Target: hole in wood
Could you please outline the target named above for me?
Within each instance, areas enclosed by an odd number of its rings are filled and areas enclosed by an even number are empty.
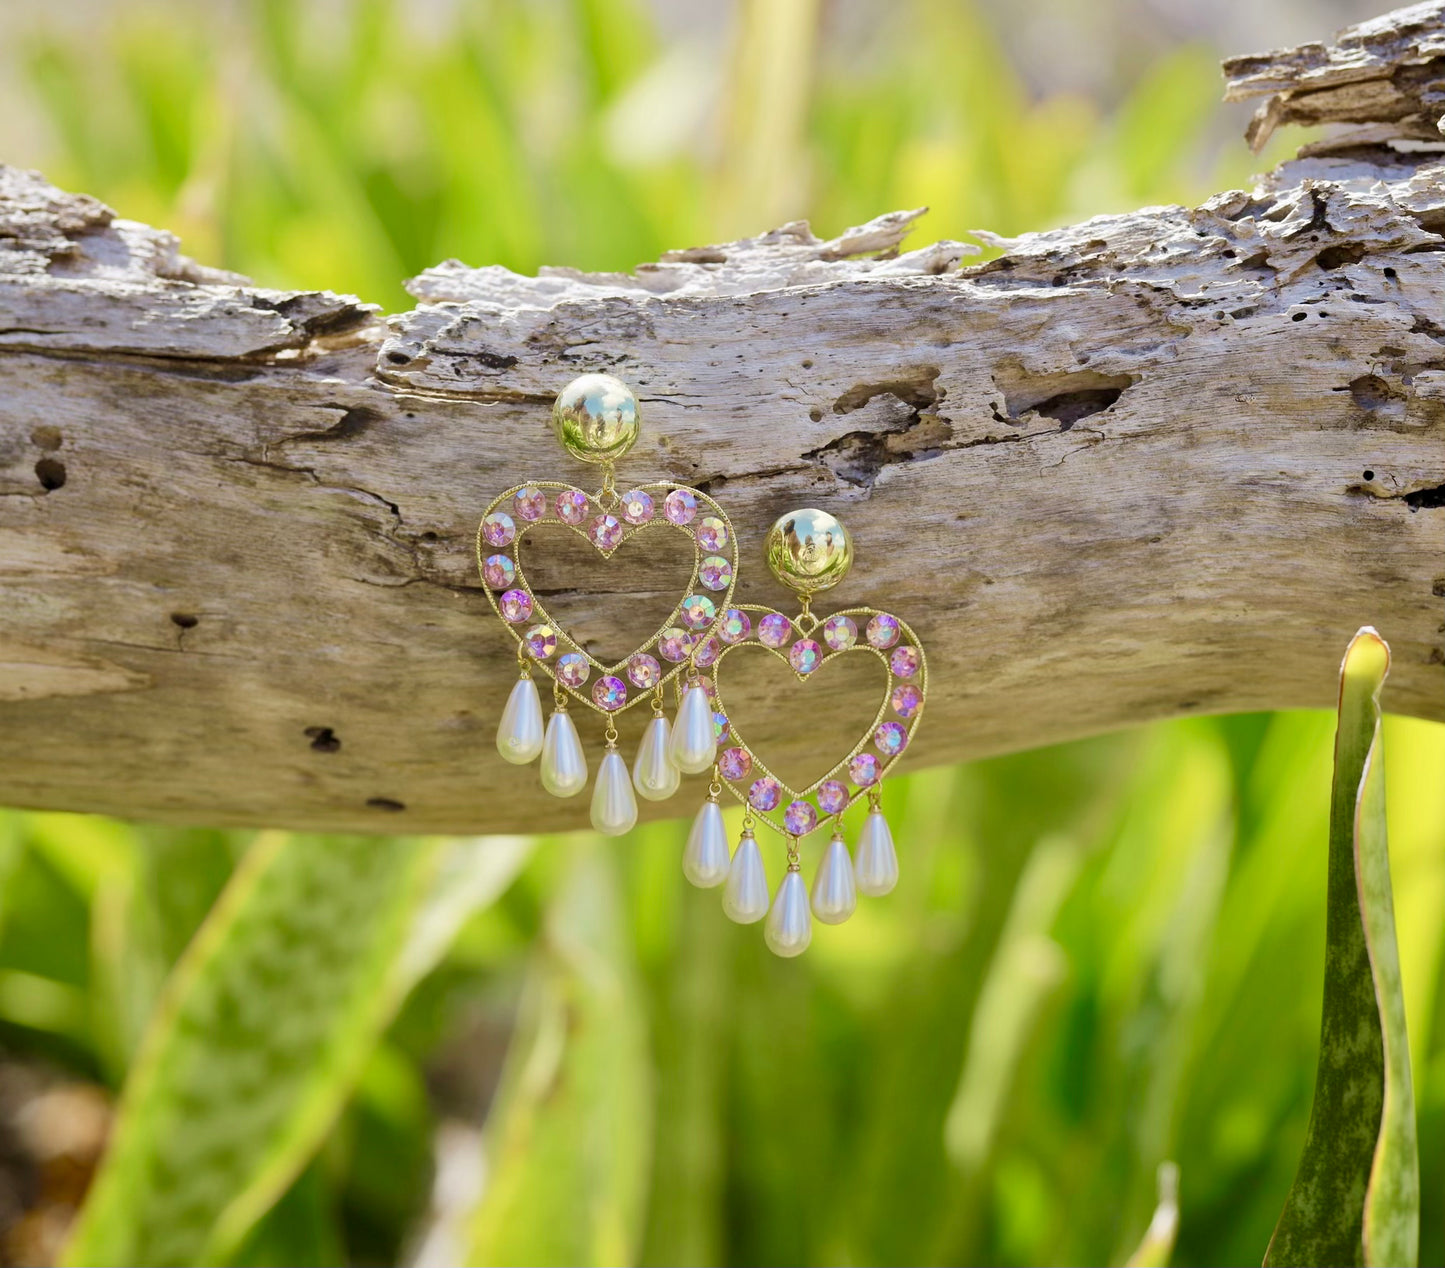
[[[365,804],[369,808],[395,813],[404,811],[406,807],[404,803],[390,798],[382,797],[374,797],[367,800]]]
[[[191,629],[198,625],[199,619],[196,615],[180,612],[175,612],[170,615],[170,619],[173,624],[182,629]]]
[[[305,729],[304,734],[311,741],[310,746],[313,750],[324,753],[335,753],[341,749],[341,742],[331,727],[323,727],[313,726]]]
[[[64,463],[54,457],[44,457],[37,461],[34,468],[35,473],[42,487],[47,493],[63,487],[67,479],[67,473]]]

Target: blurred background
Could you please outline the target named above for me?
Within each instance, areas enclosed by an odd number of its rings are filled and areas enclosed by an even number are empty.
[[[681,823],[652,826],[619,843],[581,836],[458,842],[157,829],[77,816],[0,811],[0,1263],[53,1263],[117,1116],[160,1145],[147,1166],[122,1167],[89,1232],[132,1262],[271,1264],[623,1263],[1123,1263],[1149,1223],[1161,1161],[1181,1168],[1177,1264],[1258,1263],[1294,1173],[1310,1104],[1319,1020],[1331,716],[1298,714],[1190,720],[901,779],[885,795],[903,866],[899,888],[785,963],[680,876]],[[545,263],[623,270],[666,249],[749,235],[801,216],[826,236],[892,209],[928,204],[927,237],[1021,231],[1241,185],[1300,139],[1253,160],[1238,139],[1247,110],[1220,106],[1219,57],[1321,37],[1379,5],[1238,0],[796,0],[743,3],[612,0],[6,1],[0,45],[0,156],[182,236],[187,254],[278,287],[330,287],[397,309],[404,278],[448,256],[528,272]],[[1422,1263],[1445,1264],[1445,779],[1445,727],[1391,718],[1386,729],[1391,850],[1423,1157]]]

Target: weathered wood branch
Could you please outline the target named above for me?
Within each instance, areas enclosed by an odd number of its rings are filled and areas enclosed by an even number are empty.
[[[675,253],[628,276],[548,270],[536,278],[446,263],[411,284],[421,306],[389,320],[347,296],[263,291],[180,258],[173,239],[13,169],[0,177],[0,802],[178,821],[414,830],[532,829],[578,823],[586,807],[545,798],[534,777],[495,758],[491,732],[516,668],[475,577],[469,542],[481,506],[516,480],[578,473],[546,437],[545,407],[558,386],[583,369],[611,369],[638,389],[647,426],[621,477],[700,483],[730,507],[747,563],[740,601],[780,600],[758,556],[763,531],[788,506],[817,503],[841,514],[856,533],[860,559],[837,602],[886,604],[909,617],[929,645],[934,690],[917,764],[996,753],[1183,713],[1330,705],[1340,648],[1360,624],[1379,626],[1396,652],[1388,707],[1445,718],[1445,160],[1402,144],[1431,114],[1445,19],[1437,3],[1343,33],[1337,45],[1232,62],[1231,94],[1274,92],[1273,118],[1372,126],[1368,140],[1285,165],[1250,192],[1224,192],[1198,208],[1154,208],[997,243],[1003,255],[970,268],[958,243],[899,253],[915,213],[897,214],[825,243],[797,223],[755,240]],[[578,580],[582,630],[599,638],[660,585],[635,562]],[[854,715],[841,692],[810,694],[805,729],[779,724],[780,745],[801,756]]]

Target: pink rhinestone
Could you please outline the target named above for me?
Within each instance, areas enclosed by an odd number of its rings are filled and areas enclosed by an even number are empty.
[[[838,651],[846,650],[857,642],[857,624],[848,616],[840,615],[829,618],[823,625],[823,639],[831,649]]]
[[[828,780],[819,785],[817,792],[817,799],[820,807],[825,814],[832,815],[840,813],[847,807],[849,800],[849,791],[846,785],[836,780]]]
[[[721,551],[727,545],[729,537],[727,526],[721,518],[714,516],[706,516],[699,522],[696,532],[697,540],[702,549],[711,552]]]
[[[504,619],[510,623],[516,623],[529,619],[533,610],[533,600],[524,590],[512,589],[504,592],[499,602],[499,608]]]
[[[811,804],[802,800],[795,800],[789,804],[784,815],[784,826],[786,831],[794,836],[802,836],[812,831],[817,825],[817,812]]]
[[[780,786],[777,780],[770,776],[764,776],[754,781],[748,790],[748,801],[758,811],[770,811],[776,808],[780,801],[781,793]]]
[[[724,557],[714,555],[704,558],[699,570],[699,577],[704,587],[714,591],[725,590],[732,579],[732,566]]]
[[[527,522],[532,522],[542,518],[546,511],[546,497],[542,490],[532,486],[525,486],[514,495],[514,510],[517,518]]]
[[[787,618],[777,613],[769,613],[760,620],[758,626],[758,636],[761,642],[768,647],[779,648],[785,644],[792,633],[791,625]]]
[[[811,639],[801,639],[793,643],[789,651],[789,662],[798,673],[806,675],[816,669],[822,657],[822,650],[818,643]]]
[[[744,779],[749,773],[752,766],[751,756],[741,747],[731,747],[721,753],[718,760],[719,770],[724,779],[735,782]]]
[[[902,752],[907,745],[908,739],[906,728],[899,722],[889,721],[883,723],[875,730],[873,738],[875,747],[886,757],[893,757]]]
[[[864,752],[853,757],[849,763],[849,776],[853,783],[861,787],[867,787],[877,783],[881,773],[881,763],[874,754]]]
[[[710,625],[716,614],[716,607],[712,600],[702,595],[691,595],[683,601],[680,611],[683,624],[693,630],[701,630]]]
[[[921,660],[917,649],[910,646],[902,646],[895,649],[891,654],[889,664],[893,673],[900,678],[910,678],[916,674],[920,666]]]
[[[646,491],[635,489],[623,494],[620,506],[623,518],[630,524],[639,525],[649,522],[654,515],[654,503],[652,498]]]
[[[620,521],[610,514],[602,514],[593,519],[588,530],[589,537],[598,548],[604,550],[614,550],[621,542],[624,530]]]
[[[717,692],[715,683],[712,679],[705,677],[700,677],[697,683],[702,689],[711,704],[716,705]]]
[[[658,643],[658,651],[664,659],[677,663],[686,660],[693,644],[694,636],[680,627],[671,627],[663,631]]]
[[[866,635],[869,645],[879,649],[887,649],[897,641],[899,634],[899,623],[896,617],[885,614],[880,614],[873,617],[867,626]]]
[[[588,508],[586,495],[576,490],[565,490],[557,495],[555,506],[557,516],[566,523],[576,526],[581,524],[587,516]]]
[[[544,660],[550,658],[557,649],[557,632],[549,625],[537,625],[527,630],[524,641],[528,651],[536,660]]]
[[[664,499],[664,514],[673,525],[684,526],[690,523],[696,516],[697,502],[695,495],[686,489],[675,489]]]
[[[718,634],[724,643],[734,644],[745,640],[751,632],[751,621],[746,612],[736,608],[728,608],[718,625]]]
[[[516,537],[516,528],[512,517],[502,512],[497,511],[489,514],[482,521],[482,538],[489,546],[502,547],[509,545]]]
[[[506,555],[497,554],[486,557],[483,566],[483,578],[490,589],[503,590],[510,586],[515,579],[515,567],[512,560]]]
[[[710,667],[716,660],[721,650],[721,645],[715,637],[708,637],[704,643],[698,648],[693,658],[693,663],[700,668]]]
[[[723,742],[728,736],[730,731],[730,723],[726,715],[720,712],[713,712],[713,721],[715,740],[719,743]]]
[[[620,708],[626,701],[626,686],[622,679],[608,675],[599,679],[592,688],[592,696],[594,701],[600,708],[611,711]]]
[[[902,717],[909,718],[913,717],[922,704],[922,694],[919,689],[909,684],[904,684],[895,689],[891,697],[892,710]]]
[[[580,687],[589,677],[590,667],[585,656],[578,653],[567,653],[560,657],[556,669],[556,677],[565,685],[571,687]]]
[[[637,653],[629,658],[627,669],[628,678],[638,687],[645,690],[655,687],[661,679],[661,669],[657,660],[651,656],[644,653]]]

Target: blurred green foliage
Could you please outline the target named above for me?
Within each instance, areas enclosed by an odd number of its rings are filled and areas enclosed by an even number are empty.
[[[1193,720],[901,779],[886,795],[904,867],[899,889],[784,963],[681,879],[681,824],[648,827],[624,842],[544,838],[499,897],[483,881],[499,864],[459,844],[148,829],[58,814],[0,818],[0,1038],[5,1058],[125,1091],[121,1147],[151,1159],[170,1207],[100,1190],[71,1255],[266,1264],[518,1261],[687,1263],[1122,1262],[1148,1225],[1160,1161],[1181,1165],[1179,1263],[1257,1263],[1288,1191],[1310,1107],[1322,965],[1331,718],[1297,715]],[[745,2],[733,44],[662,37],[632,1],[254,3],[118,7],[81,39],[58,20],[14,52],[47,176],[182,234],[189,254],[275,285],[329,287],[399,307],[401,279],[449,255],[529,272],[544,263],[623,269],[673,247],[754,232],[803,214],[828,234],[894,207],[931,204],[930,234],[959,237],[974,225],[1009,233],[1147,202],[1193,199],[1247,178],[1243,146],[1216,161],[1203,131],[1219,91],[1213,52],[1189,47],[1144,71],[1114,112],[1063,95],[1032,99],[977,12],[946,0],[902,2],[865,51],[824,40],[804,21],[769,39],[766,4]],[[1401,957],[1422,1140],[1422,1263],[1445,1263],[1445,925],[1445,728],[1390,718],[1388,792]],[[427,897],[432,866],[468,901],[439,911]]]

